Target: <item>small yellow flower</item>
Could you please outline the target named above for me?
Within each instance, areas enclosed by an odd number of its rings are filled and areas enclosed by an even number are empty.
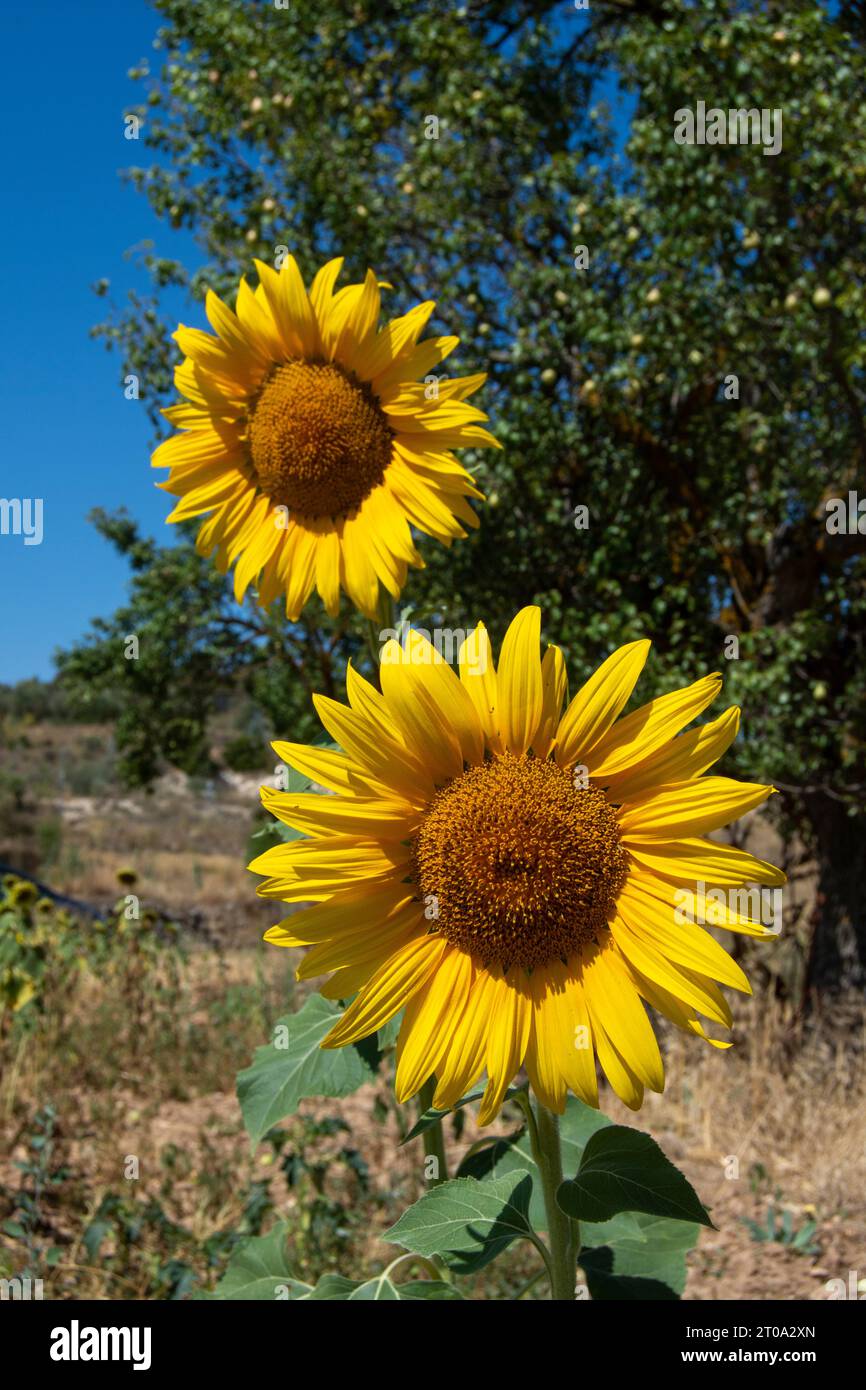
[[[746,910],[703,891],[702,885],[782,884],[784,874],[742,850],[703,837],[761,804],[774,789],[705,774],[738,733],[738,708],[682,734],[721,692],[721,676],[711,674],[621,717],[646,660],[651,643],[636,640],[613,653],[568,704],[565,662],[556,645],[540,656],[540,610],[529,606],[509,626],[496,670],[487,633],[481,623],[461,646],[458,675],[418,632],[382,650],[381,693],[348,667],[348,707],[319,695],[315,708],[339,751],[276,743],[278,756],[336,795],[262,791],[265,808],[307,837],[266,850],[250,867],[265,876],[260,895],[308,907],[265,933],[275,945],[312,947],[298,970],[299,979],[330,973],[322,992],[331,999],[355,998],[323,1044],[335,1048],[367,1037],[404,1008],[398,1044],[397,1095],[404,1101],[436,1074],[435,1106],[446,1110],[487,1071],[480,1122],[491,1122],[521,1065],[543,1105],[562,1114],[569,1089],[590,1105],[598,1105],[596,1057],[615,1092],[633,1109],[665,1083],[662,1060],[644,1003],[715,1046],[698,1015],[729,1028],[732,1014],[716,982],[750,993],[746,975],[699,922],[762,937],[772,934]]]
[[[26,909],[34,906],[39,897],[39,893],[35,885],[28,881],[19,879],[7,890],[7,900],[14,907],[21,909]]]
[[[335,258],[317,273],[308,292],[293,256],[287,256],[279,272],[256,260],[259,285],[254,291],[242,280],[234,312],[210,291],[205,306],[216,336],[183,326],[174,334],[185,357],[174,378],[186,401],[163,412],[179,432],[158,447],[152,464],[172,469],[162,487],[181,498],[168,520],[174,522],[207,515],[196,542],[201,554],[213,554],[222,572],[234,563],[237,600],[255,583],[263,607],[284,592],[288,617],[296,620],[315,587],[332,617],[338,612],[341,588],[366,617],[376,617],[381,587],[397,599],[410,566],[423,566],[411,528],[449,544],[479,522],[467,499],[483,497],[451,451],[458,448],[499,446],[482,424],[488,417],[466,402],[486,376],[439,378],[435,369],[460,341],[452,336],[418,340],[435,306],[429,300],[379,329],[380,283],[369,269],[364,282],[333,290],[343,262]]]

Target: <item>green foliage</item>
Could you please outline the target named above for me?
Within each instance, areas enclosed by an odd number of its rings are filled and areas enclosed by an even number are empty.
[[[8,873],[0,886],[0,1025],[22,1029],[38,1027],[38,1017],[48,1009],[57,1011],[67,1002],[81,977],[88,976],[114,980],[129,1003],[130,1024],[140,1019],[142,1010],[148,1006],[148,993],[161,989],[160,971],[174,977],[180,953],[175,924],[149,909],[140,914],[136,899],[121,896],[106,919],[82,923],[48,897],[41,897],[35,885]]]
[[[32,678],[19,681],[13,685],[0,684],[0,746],[12,742],[17,725],[17,738],[26,740],[26,730],[31,724],[46,721],[59,723],[102,722],[116,718],[119,706],[108,696],[96,697],[93,692],[81,691],[81,702],[74,698],[72,692],[57,681],[45,681]]]
[[[232,1258],[225,1274],[216,1289],[215,1296],[222,1299],[241,1300],[253,1300],[302,1297],[311,1288],[290,1274],[286,1261],[286,1227],[278,1224],[265,1236],[246,1240]]]
[[[326,1274],[314,1285],[298,1280],[288,1265],[288,1228],[282,1225],[276,1227],[265,1237],[246,1241],[236,1253],[212,1297],[223,1300],[356,1301],[419,1301],[461,1298],[461,1294],[450,1283],[436,1280],[398,1282],[393,1275],[394,1268],[403,1261],[396,1261],[378,1276],[364,1281],[352,1280],[335,1274]]]
[[[314,1285],[297,1277],[290,1252],[296,1234],[287,1227],[276,1227],[266,1238],[240,1242],[215,1298],[334,1299],[458,1298],[466,1296],[455,1280],[478,1275],[516,1241],[527,1241],[547,1262],[542,1233],[548,1225],[542,1182],[527,1130],[522,1127],[509,1136],[482,1139],[469,1148],[454,1179],[434,1183],[382,1236],[408,1253],[367,1281],[325,1272]],[[580,1223],[582,1247],[578,1262],[593,1299],[671,1299],[681,1295],[686,1277],[685,1255],[695,1245],[699,1224],[711,1224],[693,1189],[647,1135],[612,1124],[605,1116],[570,1097],[560,1126],[565,1170],[576,1169],[579,1179],[560,1185],[559,1204]],[[291,1182],[306,1171],[312,1176],[314,1191],[304,1204],[309,1220],[321,1198],[325,1174],[287,1146],[285,1133],[275,1129],[265,1138],[285,1155],[282,1165]],[[415,1259],[425,1265],[426,1279],[403,1282]],[[416,1138],[428,1131],[434,1112],[425,1112],[414,1129]],[[343,1150],[339,1157],[357,1172],[355,1152]],[[460,1107],[479,1099],[475,1094],[462,1099]]]
[[[19,1271],[21,1277],[38,1278],[41,1267],[52,1267],[61,1253],[58,1247],[46,1240],[45,1207],[57,1189],[63,1185],[68,1176],[68,1168],[55,1157],[56,1133],[56,1111],[52,1105],[46,1103],[33,1117],[30,1131],[26,1138],[26,1157],[15,1161],[14,1167],[21,1176],[17,1188],[10,1192],[0,1187],[0,1195],[8,1197],[11,1214],[2,1223],[2,1232],[20,1244],[26,1262]]]
[[[603,1244],[581,1250],[580,1263],[592,1300],[667,1300],[681,1296],[686,1284],[686,1256],[696,1243],[697,1227],[689,1223],[637,1214],[633,1218],[635,1230],[627,1225],[620,1215],[611,1222]]]
[[[467,1274],[476,1272],[497,1257],[516,1239],[533,1237],[528,1211],[533,1179],[528,1171],[518,1170],[505,1176],[480,1182],[472,1178],[458,1178],[435,1187],[405,1212],[384,1238],[416,1254],[441,1257],[456,1273]]]
[[[814,1242],[813,1238],[817,1230],[817,1223],[811,1219],[807,1219],[800,1225],[796,1225],[794,1215],[789,1209],[779,1207],[771,1203],[767,1209],[764,1224],[743,1217],[743,1223],[750,1232],[752,1240],[758,1243],[778,1243],[797,1253],[813,1256],[820,1252],[820,1247]]]
[[[262,739],[250,734],[239,734],[224,746],[223,756],[227,766],[235,772],[255,772],[270,767],[272,760],[268,755],[267,745]]]
[[[621,1200],[615,1204],[616,1214],[607,1219],[580,1220],[582,1247],[579,1261],[592,1297],[667,1298],[681,1294],[686,1280],[685,1254],[694,1246],[699,1232],[696,1200],[687,1219],[645,1214],[640,1206],[648,1194],[619,1186]],[[570,1096],[559,1124],[563,1171],[580,1173],[585,1155],[591,1144],[597,1145],[610,1129],[621,1130],[603,1114]],[[546,1215],[539,1175],[527,1133],[521,1129],[506,1143],[496,1140],[484,1141],[492,1151],[494,1175],[528,1170],[534,1179],[529,1215],[535,1230],[546,1228]],[[608,1192],[616,1188],[616,1145],[611,1151],[611,1176],[604,1179],[604,1157],[599,1166],[599,1185]],[[681,1191],[686,1181],[671,1164],[675,1185]],[[668,1159],[656,1166],[664,1175]]]
[[[611,1125],[596,1131],[586,1143],[575,1179],[566,1180],[557,1191],[557,1201],[564,1212],[575,1219],[593,1222],[603,1222],[623,1211],[639,1212],[712,1226],[710,1219],[689,1183],[668,1159],[650,1135],[623,1126]]]
[[[295,1113],[301,1100],[315,1095],[346,1096],[372,1077],[372,1072],[359,1049],[352,1046],[326,1051],[319,1045],[342,1013],[336,1005],[315,994],[309,997],[300,1011],[279,1020],[274,1027],[271,1042],[257,1049],[252,1065],[237,1075],[237,1092],[247,1130],[254,1146],[278,1120]]]

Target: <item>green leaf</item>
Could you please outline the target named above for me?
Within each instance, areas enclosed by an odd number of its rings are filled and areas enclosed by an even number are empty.
[[[274,1040],[256,1050],[252,1064],[237,1075],[237,1093],[247,1130],[255,1146],[276,1122],[296,1112],[301,1099],[316,1096],[344,1097],[371,1079],[373,1073],[356,1048],[351,1046],[332,1050],[321,1050],[320,1043],[342,1012],[336,1005],[318,995],[311,995],[298,1013],[280,1019],[274,1029]]]
[[[444,1281],[428,1280],[419,1280],[397,1285],[400,1299],[404,1301],[433,1301],[452,1300],[463,1301],[463,1296],[455,1286]]]
[[[103,1242],[111,1232],[112,1227],[110,1221],[104,1219],[96,1218],[89,1224],[84,1234],[83,1244],[89,1259],[93,1262],[97,1260]]]
[[[311,1286],[296,1279],[288,1267],[286,1253],[287,1225],[279,1225],[262,1237],[253,1237],[243,1240],[233,1252],[227,1269],[212,1295],[215,1300],[294,1300],[306,1297],[312,1293]]]
[[[399,1284],[392,1281],[385,1273],[375,1278],[358,1285],[350,1295],[350,1301],[389,1301],[462,1300],[462,1296],[454,1285],[438,1280],[420,1280]]]
[[[337,1274],[326,1274],[320,1278],[316,1286],[302,1296],[305,1301],[344,1301],[349,1299],[354,1291],[358,1286],[356,1282]]]
[[[461,1178],[443,1183],[421,1197],[382,1238],[418,1254],[440,1256],[459,1273],[467,1274],[482,1268],[491,1261],[515,1239],[532,1235],[528,1212],[533,1180],[525,1170],[519,1170],[506,1176],[480,1182],[471,1178]]]
[[[481,1180],[494,1171],[498,1162],[519,1139],[523,1135],[523,1130],[518,1130],[509,1135],[496,1137],[479,1142],[478,1147],[471,1150],[463,1157],[456,1172],[455,1177],[471,1177]]]
[[[593,1300],[667,1300],[679,1298],[685,1286],[687,1270],[685,1256],[697,1241],[699,1228],[696,1224],[636,1213],[614,1218],[607,1226],[607,1237],[604,1244],[582,1249],[579,1262]],[[581,1227],[584,1237],[589,1228]]]
[[[462,1295],[454,1286],[443,1281],[435,1280],[395,1283],[386,1272],[364,1281],[355,1281],[337,1274],[326,1274],[321,1277],[315,1287],[303,1286],[304,1291],[297,1296],[300,1301],[408,1301],[431,1300],[462,1300]]]
[[[638,1212],[712,1226],[710,1218],[687,1179],[670,1161],[653,1138],[644,1132],[624,1126],[610,1125],[591,1136],[584,1149],[576,1177],[561,1183],[556,1195],[557,1203],[566,1214],[581,1221],[603,1222],[622,1212]]]

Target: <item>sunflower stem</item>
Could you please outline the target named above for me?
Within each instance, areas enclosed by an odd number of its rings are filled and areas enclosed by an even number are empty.
[[[546,1213],[551,1271],[551,1299],[558,1301],[572,1301],[575,1296],[577,1254],[579,1247],[578,1223],[570,1219],[557,1204],[556,1193],[563,1180],[562,1164],[558,1117],[539,1102],[535,1106],[535,1133],[530,1125],[533,1154],[540,1173]]]
[[[425,1167],[425,1179],[427,1166],[431,1158],[435,1160],[435,1176],[428,1179],[430,1186],[435,1186],[447,1180],[448,1176],[443,1127],[441,1119],[437,1119],[424,1133]],[[431,1077],[424,1085],[419,1094],[420,1116],[433,1107],[433,1098],[435,1091],[435,1078]]]

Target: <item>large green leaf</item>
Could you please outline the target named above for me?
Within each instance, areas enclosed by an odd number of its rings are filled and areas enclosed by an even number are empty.
[[[298,1013],[280,1019],[275,1027],[273,1040],[256,1050],[252,1064],[237,1075],[237,1093],[246,1127],[254,1145],[278,1121],[296,1112],[301,1099],[318,1096],[342,1097],[350,1094],[374,1076],[371,1068],[354,1046],[330,1050],[321,1050],[320,1043],[340,1015],[339,1007],[319,995],[311,995]]]
[[[603,1222],[623,1211],[639,1212],[712,1226],[712,1222],[691,1185],[680,1171],[673,1165],[650,1134],[625,1126],[611,1125],[595,1132],[586,1143],[576,1177],[562,1183],[557,1192],[557,1203],[568,1215],[582,1221]]]
[[[212,1294],[199,1295],[206,1300],[367,1301],[399,1301],[462,1300],[462,1295],[454,1286],[442,1280],[415,1280],[399,1283],[393,1281],[387,1271],[365,1281],[352,1280],[338,1274],[324,1274],[314,1287],[294,1277],[286,1261],[287,1226],[283,1224],[276,1227],[265,1236],[246,1238],[234,1251],[225,1274]]]
[[[531,1176],[523,1169],[504,1176],[480,1182],[471,1178],[460,1178],[441,1184],[423,1196],[386,1232],[383,1238],[418,1254],[440,1256],[459,1273],[472,1273],[493,1260],[514,1239],[532,1234],[528,1213],[532,1186]]]
[[[337,1274],[327,1274],[321,1277],[315,1287],[300,1294],[299,1298],[306,1301],[413,1301],[436,1300],[462,1300],[462,1295],[453,1285],[440,1280],[418,1280],[397,1284],[386,1271],[365,1281],[355,1281]]]
[[[617,1217],[607,1224],[607,1237],[604,1244],[583,1247],[579,1261],[593,1300],[644,1300],[675,1299],[683,1293],[687,1275],[686,1254],[696,1243],[700,1227],[693,1223],[634,1213]],[[581,1226],[582,1233],[586,1238],[591,1229],[597,1231],[598,1227]]]
[[[462,1295],[454,1285],[441,1280],[416,1280],[404,1283],[394,1283],[387,1275],[383,1274],[356,1286],[349,1296],[351,1301],[397,1301],[462,1300]]]
[[[286,1259],[286,1245],[287,1227],[281,1224],[262,1237],[251,1237],[241,1242],[232,1255],[227,1269],[211,1297],[220,1300],[293,1300],[308,1296],[312,1287],[296,1279],[289,1268]]]

